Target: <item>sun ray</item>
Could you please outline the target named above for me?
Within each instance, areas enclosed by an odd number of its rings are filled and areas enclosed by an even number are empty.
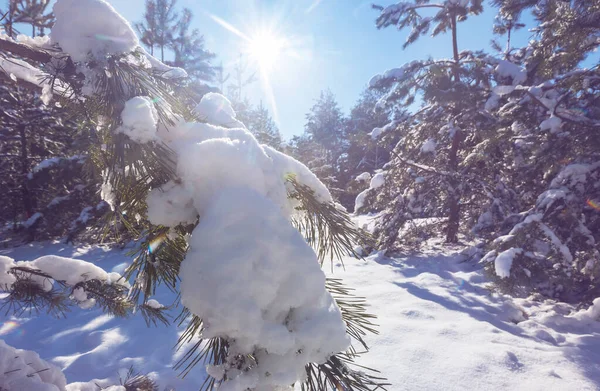
[[[208,14],[209,17],[217,23],[226,29],[231,32],[248,42],[251,42],[251,40],[248,36],[243,33],[238,29],[226,21],[217,16],[212,14]]]

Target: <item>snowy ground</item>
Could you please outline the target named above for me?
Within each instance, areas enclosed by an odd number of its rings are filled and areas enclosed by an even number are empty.
[[[541,301],[514,300],[491,293],[484,275],[479,266],[463,262],[458,248],[453,250],[433,244],[427,252],[396,259],[373,256],[364,261],[348,258],[344,260],[346,271],[336,265],[334,275],[341,278],[359,294],[367,297],[379,319],[381,335],[368,337],[372,350],[361,359],[361,364],[380,369],[392,384],[389,390],[600,390],[600,323],[583,310],[573,316],[571,306]],[[0,318],[0,339],[17,348],[36,350],[44,358],[62,367],[69,382],[108,378],[116,379],[132,365],[139,371],[156,373],[162,388],[171,386],[179,390],[196,390],[205,373],[201,366],[184,380],[178,379],[171,367],[178,357],[172,350],[179,332],[175,327],[147,328],[140,315],[126,320],[113,319],[95,310],[74,309],[66,319],[55,320],[44,315]],[[46,244],[0,250],[0,255],[7,255],[18,260],[30,260],[44,254],[54,254],[92,261],[109,271],[122,271],[128,259],[122,252],[93,247],[74,248],[60,244]],[[155,297],[163,304],[168,304],[170,295],[164,291]]]

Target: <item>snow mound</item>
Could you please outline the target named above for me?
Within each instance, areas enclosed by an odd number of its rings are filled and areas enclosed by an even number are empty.
[[[133,140],[139,143],[144,143],[157,140],[157,132],[158,114],[151,98],[138,96],[127,101],[121,114],[122,124],[120,131],[125,134]]]
[[[0,389],[10,391],[63,391],[66,386],[66,380],[61,370],[57,367],[41,359],[37,353],[31,351],[16,349],[8,345],[2,340],[0,340]]]

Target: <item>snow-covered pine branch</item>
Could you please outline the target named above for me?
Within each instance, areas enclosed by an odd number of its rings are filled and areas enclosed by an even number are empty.
[[[188,323],[186,335],[206,340],[209,380],[203,387],[219,384],[222,390],[271,389],[288,388],[295,382],[312,391],[336,387],[366,389],[380,385],[382,380],[350,368],[355,352],[351,346],[352,339],[363,344],[359,330],[373,330],[361,307],[339,300],[340,305],[328,290],[317,254],[337,256],[353,252],[353,242],[361,236],[344,213],[335,206],[328,190],[308,168],[290,157],[260,143],[237,119],[229,101],[219,94],[206,94],[193,109],[175,91],[176,86],[185,86],[184,71],[165,66],[141,49],[132,28],[105,0],[58,0],[52,8],[57,19],[50,33],[51,52],[25,44],[16,44],[8,39],[0,39],[0,49],[5,55],[26,57],[31,66],[50,75],[53,85],[64,85],[63,92],[53,91],[64,106],[81,108],[94,123],[102,145],[93,145],[89,156],[103,177],[102,195],[111,208],[114,226],[124,226],[142,241],[137,256],[125,275],[133,280],[128,299],[148,313],[158,309],[149,299],[159,283],[181,292],[182,320]],[[311,226],[306,238],[291,223],[308,216]],[[75,295],[84,302],[91,292],[87,279]],[[61,276],[40,275],[24,270],[37,278],[61,280]],[[197,344],[185,357],[195,357],[201,347]],[[326,248],[312,249],[307,241]],[[67,261],[58,259],[56,267]],[[316,226],[320,236],[314,236]]]

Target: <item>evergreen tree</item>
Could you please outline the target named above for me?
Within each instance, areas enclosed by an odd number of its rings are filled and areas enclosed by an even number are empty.
[[[462,211],[461,204],[486,192],[473,171],[477,168],[464,161],[471,149],[486,137],[478,130],[488,128],[493,120],[481,113],[489,88],[489,77],[486,71],[490,57],[481,52],[459,51],[458,38],[458,22],[466,20],[469,15],[476,15],[482,11],[481,1],[461,1],[449,0],[438,3],[416,2],[400,3],[386,7],[377,7],[381,12],[376,22],[379,29],[394,25],[400,28],[412,26],[404,46],[410,45],[433,28],[432,35],[436,36],[447,31],[451,33],[452,60],[415,61],[371,78],[370,87],[386,92],[375,106],[396,110],[395,119],[372,135],[382,137],[382,145],[391,150],[392,159],[384,176],[386,185],[372,192],[371,197],[380,192],[379,198],[385,210],[378,232],[380,244],[387,248],[394,248],[399,229],[408,219],[424,216],[447,218],[445,233],[447,242],[457,242]],[[401,109],[411,106],[418,95],[422,98],[421,108],[412,114],[404,115]],[[423,17],[421,11],[431,9],[436,11],[434,17]],[[396,145],[391,144],[395,138],[400,140]]]
[[[154,49],[157,45],[158,23],[157,4],[157,0],[145,0],[145,10],[143,16],[144,20],[134,25],[140,36],[140,41],[150,49],[150,54],[154,56]]]
[[[247,121],[245,123],[248,129],[256,138],[260,143],[268,145],[280,151],[283,149],[283,141],[280,133],[275,123],[269,114],[268,110],[261,101],[257,107],[251,109]]]
[[[314,149],[312,163],[320,178],[326,181],[338,198],[342,190],[339,187],[340,159],[346,144],[344,132],[345,131],[343,115],[334,96],[329,89],[326,91],[322,91],[319,98],[306,115],[305,133],[308,139],[313,142],[318,147]]]
[[[389,161],[389,153],[378,145],[369,135],[374,129],[382,127],[388,123],[390,119],[389,113],[384,110],[375,110],[374,108],[381,94],[375,90],[366,89],[361,94],[357,102],[351,110],[348,118],[345,122],[345,135],[347,143],[342,156],[339,178],[341,187],[346,191],[340,197],[340,202],[349,210],[353,209],[356,196],[365,188],[362,180],[355,180],[358,176],[364,173],[374,174],[376,170],[381,169],[385,163]]]
[[[14,14],[12,23],[21,23],[30,24],[32,27],[32,32],[31,36],[35,36],[38,35],[43,36],[46,28],[50,28],[54,21],[54,15],[47,9],[51,2],[48,0],[9,0],[14,4],[10,7],[14,10]]]
[[[516,150],[512,175],[518,182],[514,188],[521,203],[520,213],[496,223],[488,217],[481,220],[488,221],[496,239],[490,243],[491,250],[484,259],[501,287],[519,295],[535,292],[573,302],[590,301],[600,293],[595,282],[600,274],[598,236],[600,220],[598,213],[600,166],[600,145],[595,131],[600,125],[598,65],[587,68],[582,67],[581,62],[599,46],[600,26],[593,21],[600,17],[600,5],[583,1],[568,2],[550,1],[534,6],[529,2],[499,1],[501,19],[518,22],[520,15],[531,7],[537,25],[534,36],[525,48],[511,50],[505,57],[527,74],[517,82],[507,75],[497,75],[497,84],[486,106],[498,119],[504,133]]]
[[[173,51],[175,60],[166,62],[169,65],[185,69],[191,79],[198,81],[213,81],[216,76],[216,68],[209,63],[216,55],[208,51],[204,47],[204,38],[197,29],[190,31],[190,26],[193,15],[189,9],[184,8],[181,16],[176,25],[176,34],[173,38],[170,47]]]
[[[173,32],[179,30],[180,35],[183,27],[185,28],[184,35],[189,27],[189,20],[187,20],[187,25],[180,23],[175,9],[177,0],[146,0],[145,6],[144,21],[135,24],[136,29],[141,36],[141,42],[150,48],[151,55],[154,55],[154,47],[159,50],[161,62],[165,62],[165,50],[170,48],[173,44],[175,38]],[[195,44],[186,41],[187,48],[194,47]],[[186,21],[185,15],[182,20]],[[189,55],[183,53],[182,51],[182,55]]]

